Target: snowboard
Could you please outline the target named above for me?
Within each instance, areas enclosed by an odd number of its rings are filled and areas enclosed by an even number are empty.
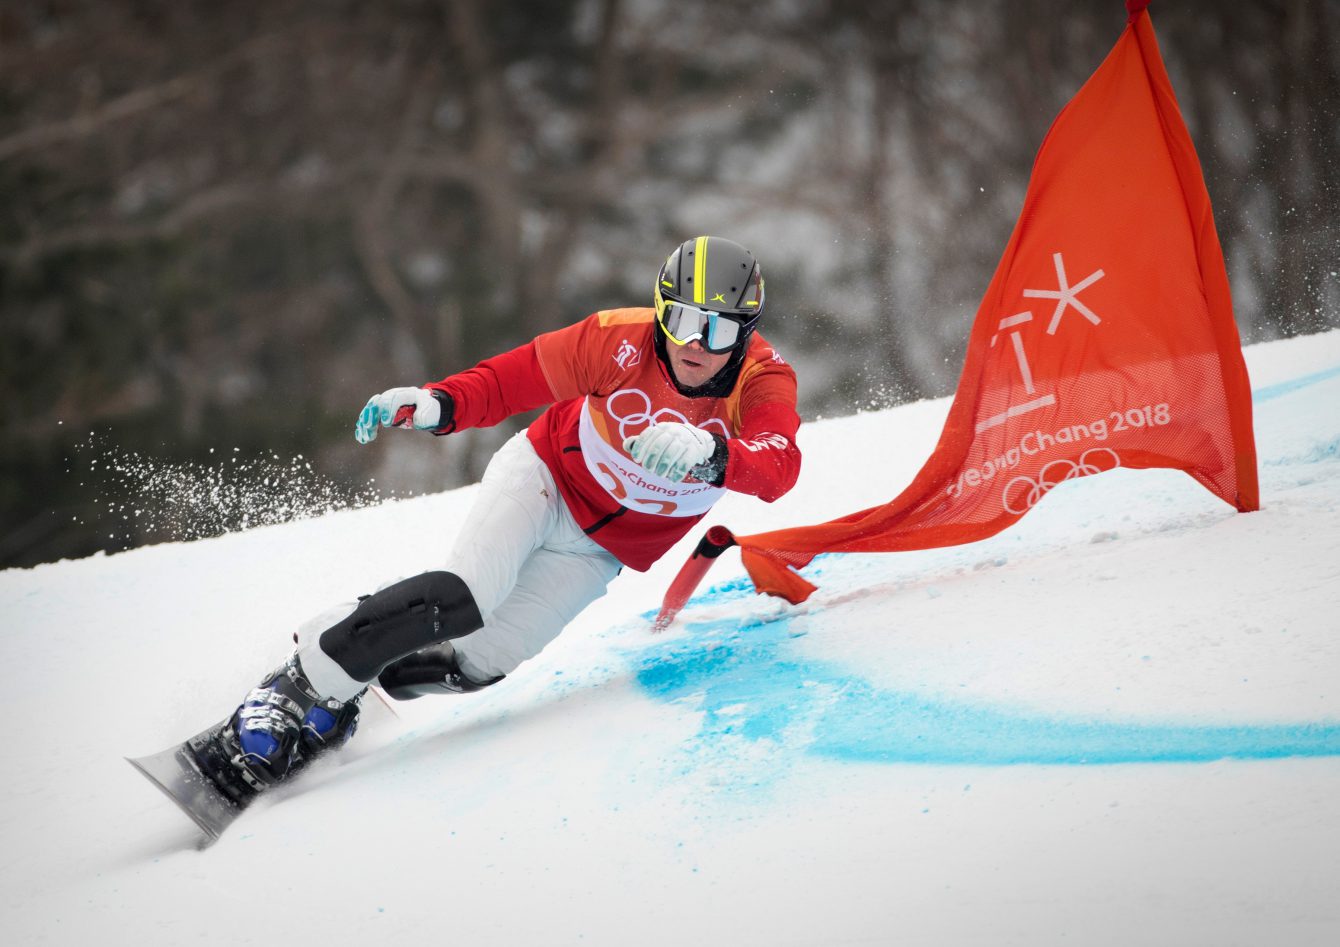
[[[217,841],[226,829],[245,811],[247,801],[238,801],[230,798],[201,768],[191,747],[206,744],[213,735],[227,725],[227,719],[179,744],[146,756],[125,759],[174,803],[205,834],[200,847],[207,847]],[[364,699],[359,729],[397,718],[396,713],[385,696],[377,689],[369,688],[372,699]]]
[[[162,792],[206,834],[205,845],[211,844],[218,839],[226,828],[242,814],[244,806],[225,795],[201,769],[190,749],[192,743],[209,739],[213,732],[221,728],[222,724],[207,729],[189,740],[148,756],[126,759],[129,763]]]

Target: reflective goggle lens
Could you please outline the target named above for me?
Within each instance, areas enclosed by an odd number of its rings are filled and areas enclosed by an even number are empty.
[[[680,303],[667,301],[660,311],[660,323],[667,335],[677,344],[684,345],[696,339],[710,352],[717,353],[728,351],[735,346],[747,325],[737,317]]]

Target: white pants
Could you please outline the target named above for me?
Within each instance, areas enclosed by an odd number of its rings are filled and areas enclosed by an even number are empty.
[[[478,683],[512,672],[518,665],[542,651],[584,607],[601,596],[621,567],[617,559],[585,535],[569,513],[546,466],[523,431],[507,442],[491,459],[474,502],[444,567],[461,578],[469,588],[485,624],[478,631],[453,641],[461,671]],[[319,694],[346,700],[363,688],[318,647],[321,633],[353,612],[355,602],[333,608],[303,625],[298,634],[298,654],[308,679]]]
[[[550,473],[523,431],[512,438],[495,454],[486,471],[477,497],[444,567],[465,580],[486,623],[480,630],[453,642],[462,671],[478,682],[509,673],[547,646],[580,611],[601,596],[622,567],[616,558],[584,534],[563,502]]]

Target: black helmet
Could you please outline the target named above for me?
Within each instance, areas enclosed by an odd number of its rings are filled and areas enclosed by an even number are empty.
[[[747,342],[763,309],[764,286],[759,265],[753,254],[742,246],[726,238],[701,236],[683,242],[670,256],[660,270],[655,289],[655,306],[660,327],[672,341],[682,345],[697,338],[708,351],[720,352],[729,351]]]

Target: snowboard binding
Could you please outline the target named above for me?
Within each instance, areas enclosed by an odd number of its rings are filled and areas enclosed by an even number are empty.
[[[233,803],[244,807],[261,792],[291,776],[320,755],[343,746],[356,731],[362,693],[345,702],[332,698],[320,698],[307,680],[295,654],[251,691],[229,719],[186,742],[200,769]]]

